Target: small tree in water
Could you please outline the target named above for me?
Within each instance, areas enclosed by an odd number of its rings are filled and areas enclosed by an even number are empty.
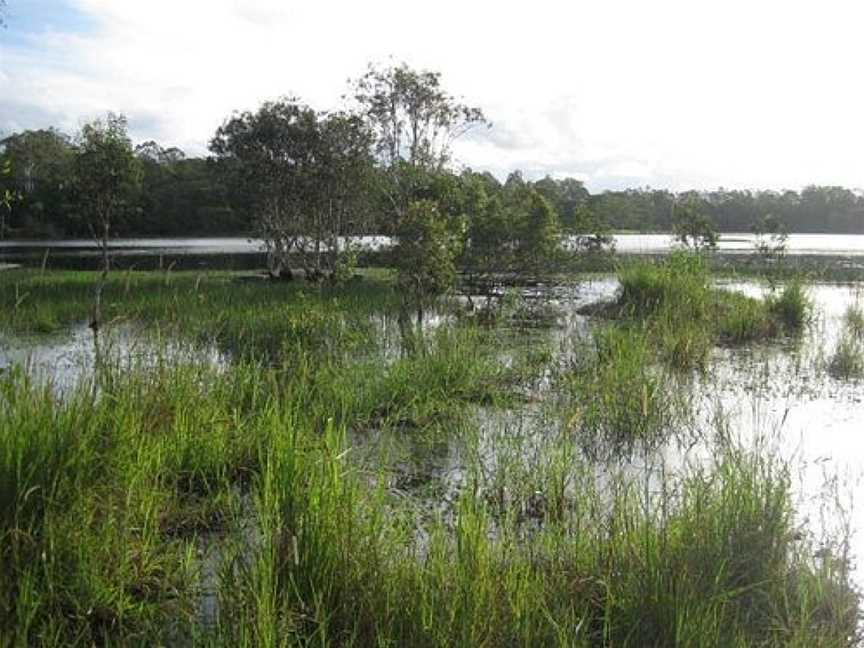
[[[101,254],[101,274],[95,289],[93,310],[90,325],[96,337],[102,323],[102,293],[110,268],[110,258],[108,249],[112,228],[131,208],[140,184],[140,167],[127,132],[126,116],[109,113],[105,120],[97,120],[84,125],[78,138],[74,163],[75,181],[79,214],[85,221],[99,247]]]
[[[755,236],[754,249],[759,258],[768,266],[766,275],[772,290],[777,287],[777,271],[782,265],[786,255],[788,235],[785,225],[781,220],[770,214],[766,214],[757,220],[752,229]]]
[[[210,145],[228,178],[237,182],[255,210],[257,231],[264,241],[270,261],[270,276],[291,278],[289,255],[301,263],[308,278],[337,278],[351,270],[345,266],[350,259],[350,237],[362,229],[363,220],[368,211],[366,203],[372,167],[372,137],[362,119],[356,115],[317,112],[292,97],[265,103],[255,113],[247,112],[232,117],[218,129]]]
[[[560,241],[560,231],[558,217],[551,205],[545,198],[532,188],[527,191],[524,202],[519,212],[515,215],[517,236],[516,249],[517,269],[521,272],[537,273],[547,269],[554,263],[561,250]]]
[[[697,252],[715,249],[719,238],[715,225],[709,217],[700,212],[694,200],[690,199],[682,204],[674,206],[673,227],[673,233],[676,240]]]
[[[770,214],[766,214],[757,220],[752,229],[755,236],[754,247],[756,252],[765,260],[771,262],[780,262],[784,259],[787,249],[788,233],[784,223],[776,217]]]
[[[461,248],[461,238],[453,232],[451,219],[442,214],[434,201],[420,200],[410,204],[399,224],[397,235],[397,243],[394,249],[394,261],[397,271],[399,289],[403,297],[403,306],[400,322],[404,335],[410,325],[406,316],[409,307],[413,307],[416,313],[416,323],[418,331],[422,325],[424,311],[439,297],[447,292],[453,287],[456,277],[456,260]]]

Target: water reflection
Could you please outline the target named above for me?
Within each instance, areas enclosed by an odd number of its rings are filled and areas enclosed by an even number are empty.
[[[37,380],[50,384],[60,394],[66,393],[80,383],[93,377],[97,364],[97,355],[92,330],[83,322],[65,332],[47,337],[16,337],[0,335],[0,370],[14,365],[23,366]],[[115,323],[100,331],[99,360],[110,364],[112,368],[122,371],[151,366],[170,361],[203,361],[217,367],[227,366],[227,357],[213,346],[194,345],[170,336],[163,336],[157,331],[130,323]]]
[[[808,520],[820,534],[848,526],[854,530],[852,554],[864,557],[864,507],[851,507],[850,501],[864,502],[864,436],[862,430],[864,383],[833,378],[827,370],[827,361],[842,333],[844,312],[860,298],[861,285],[819,283],[808,287],[817,315],[800,342],[784,341],[714,350],[707,371],[681,382],[693,406],[694,420],[678,437],[661,446],[593,466],[592,479],[613,485],[617,475],[645,476],[648,491],[663,489],[663,477],[691,464],[712,461],[719,435],[740,444],[785,456],[795,468],[794,482],[800,522]],[[603,323],[579,312],[585,305],[613,298],[619,285],[613,276],[598,276],[572,285],[549,288],[533,287],[518,294],[523,302],[541,304],[555,316],[543,319],[547,327],[516,326],[513,334],[527,346],[546,344],[556,356],[551,368],[531,385],[522,404],[505,410],[478,406],[460,434],[452,431],[429,439],[400,430],[367,430],[352,437],[362,461],[388,468],[393,493],[419,498],[423,514],[447,514],[471,478],[486,487],[490,501],[519,502],[527,518],[545,495],[531,472],[551,446],[558,453],[577,446],[548,399],[556,370],[584,352],[593,328]],[[20,362],[64,391],[92,372],[95,362],[91,332],[83,323],[63,335],[35,341],[0,337],[0,367]],[[130,366],[193,354],[220,366],[229,361],[214,349],[193,348],[173,338],[166,339],[128,323],[114,326],[106,339],[111,355]],[[373,319],[384,342],[379,346],[390,363],[403,353],[396,317],[381,314]],[[771,290],[760,282],[720,281],[720,286],[761,298]],[[522,493],[502,492],[496,484],[520,481],[501,477],[522,470],[530,490]],[[453,321],[452,313],[431,313],[423,323],[431,331]],[[825,516],[826,487],[830,496],[839,499],[844,516]],[[469,465],[481,473],[470,476]],[[864,574],[858,573],[859,584],[864,585]],[[505,362],[508,348],[500,349]]]

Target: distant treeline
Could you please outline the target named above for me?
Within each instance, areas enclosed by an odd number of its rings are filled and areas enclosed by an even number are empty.
[[[674,192],[646,188],[590,194],[581,181],[571,178],[545,178],[531,182],[515,171],[503,183],[489,173],[477,173],[467,170],[452,179],[481,181],[489,197],[504,196],[517,185],[529,185],[547,199],[556,212],[565,231],[593,231],[600,229],[647,231],[671,231],[676,205],[686,202],[711,219],[719,231],[749,231],[760,218],[771,214],[791,232],[864,233],[864,195],[837,186],[811,186],[799,191],[718,190],[707,192]],[[181,150],[149,141],[134,147],[142,179],[125,217],[114,226],[114,235],[150,237],[249,235],[254,231],[254,215],[248,205],[254,203],[239,184],[226,181],[226,175],[215,158],[188,158]],[[78,217],[76,205],[80,203],[73,177],[73,164],[76,148],[75,139],[55,129],[18,132],[0,141],[0,190],[8,190],[17,198],[7,206],[0,206],[0,238],[42,238],[87,237],[92,234],[86,221]],[[368,220],[368,234],[392,232],[389,213],[382,205],[381,216]]]

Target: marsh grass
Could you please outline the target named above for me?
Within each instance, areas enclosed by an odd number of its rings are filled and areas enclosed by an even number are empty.
[[[843,317],[843,330],[827,365],[828,371],[834,377],[840,379],[858,379],[864,376],[864,314],[858,300],[848,306]]]
[[[232,583],[231,599],[242,606],[225,615],[221,629],[231,642],[257,646],[281,635],[290,643],[435,646],[450,645],[807,645],[849,645],[857,629],[857,597],[845,584],[848,574],[840,564],[812,560],[812,548],[796,535],[791,509],[789,476],[782,464],[729,446],[709,465],[688,470],[658,494],[651,494],[640,480],[621,475],[601,483],[591,479],[592,472],[562,445],[555,443],[518,474],[526,491],[534,490],[536,524],[526,533],[524,515],[496,513],[477,476],[470,478],[447,518],[433,516],[423,526],[422,543],[411,530],[411,523],[381,485],[353,471],[341,434],[331,427],[311,445],[302,434],[281,439],[291,447],[269,452],[257,506],[263,540],[244,578]],[[521,485],[511,477],[506,485],[515,489]]]
[[[204,274],[188,272],[172,274],[168,282],[159,273],[128,272],[111,274],[104,292],[106,320],[129,320],[158,326],[164,331],[204,343],[214,343],[226,352],[256,359],[276,359],[287,348],[294,351],[300,345],[304,350],[325,354],[335,349],[359,348],[373,343],[369,315],[391,309],[398,299],[389,284],[374,273],[365,280],[342,286],[324,286],[302,282],[271,282],[255,275],[218,272]],[[42,275],[26,269],[0,274],[0,323],[7,331],[22,334],[52,332],[87,320],[91,308],[93,272],[61,272]],[[15,294],[27,296],[15,300]]]
[[[864,309],[856,296],[856,301],[848,306],[844,313],[843,320],[844,325],[849,332],[857,338],[864,339]]]
[[[671,366],[686,369],[705,366],[714,344],[737,345],[773,339],[782,334],[799,335],[812,317],[812,302],[800,280],[791,280],[778,295],[761,300],[713,286],[707,262],[702,255],[677,251],[661,261],[639,261],[623,265],[618,272],[621,289],[618,299],[610,308],[614,317],[643,321],[652,334],[661,358]]]
[[[111,282],[113,317],[134,319],[193,340],[209,340],[230,352],[225,364],[166,353],[156,362],[129,365],[109,356],[79,386],[61,394],[17,368],[0,373],[0,645],[416,646],[601,645],[841,646],[854,644],[859,606],[845,562],[816,551],[794,520],[789,469],[777,455],[725,444],[712,449],[710,462],[650,473],[618,456],[601,463],[574,435],[641,449],[643,460],[686,422],[674,398],[681,390],[658,358],[654,340],[666,309],[697,315],[715,299],[694,277],[689,292],[673,287],[642,301],[656,316],[597,332],[590,353],[549,383],[563,398],[529,405],[550,410],[528,433],[485,438],[470,415],[478,409],[523,412],[517,386],[550,370],[552,355],[541,349],[513,355],[513,332],[453,322],[423,333],[411,352],[388,358],[365,323],[393,306],[387,286],[373,281],[331,291],[238,281],[233,276],[129,276]],[[354,443],[376,434],[415,439],[420,447],[444,440],[458,450],[457,478],[428,493],[449,495],[430,503],[409,487],[393,487],[394,466],[360,459]],[[16,313],[0,315],[11,331],[32,331],[26,319],[39,306],[61,325],[79,321],[87,276],[16,276],[30,295]],[[203,623],[200,603],[207,578],[215,578],[218,595],[212,622]],[[204,541],[214,544],[215,575],[207,576],[198,552]]]
[[[652,339],[646,330],[638,327],[611,327],[599,328],[594,335],[594,353],[575,366],[565,377],[565,390],[569,397],[569,404],[565,411],[567,425],[578,432],[583,443],[597,450],[618,452],[632,450],[636,443],[658,442],[666,439],[678,421],[675,399],[671,398],[671,377],[655,361]]]
[[[768,310],[784,328],[787,332],[792,334],[802,331],[811,320],[813,311],[813,304],[802,282],[796,278],[786,283],[779,295],[771,297],[767,300]]]
[[[829,361],[828,366],[829,373],[838,379],[854,379],[864,376],[864,349],[860,340],[853,335],[846,333],[839,340]]]

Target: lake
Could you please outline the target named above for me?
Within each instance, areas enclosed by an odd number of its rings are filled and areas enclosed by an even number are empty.
[[[260,239],[240,237],[200,238],[116,239],[111,242],[111,252],[119,266],[145,269],[173,264],[178,269],[212,268],[241,269],[261,267],[264,263],[263,243]],[[88,239],[50,241],[0,241],[0,264],[40,265],[44,260],[49,268],[93,268],[99,258],[99,251],[95,241]],[[864,257],[864,235],[840,234],[790,234],[787,243],[787,254],[794,256]],[[677,246],[671,234],[615,234],[614,238],[616,251],[629,254],[656,254],[668,252]],[[749,233],[723,233],[718,244],[718,252],[731,255],[748,254],[754,252],[755,236]],[[367,251],[380,250],[389,244],[390,238],[382,236],[369,236],[359,238],[360,246]]]

